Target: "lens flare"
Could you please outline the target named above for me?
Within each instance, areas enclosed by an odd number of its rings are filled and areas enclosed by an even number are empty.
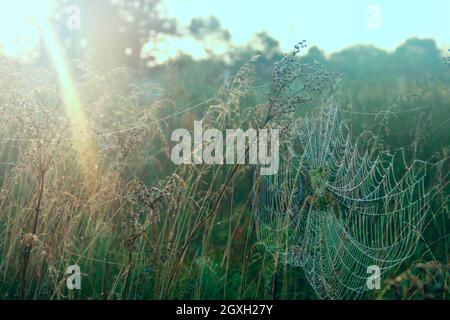
[[[92,133],[89,127],[87,118],[84,111],[79,95],[74,85],[62,46],[59,43],[56,35],[53,30],[50,22],[48,18],[49,11],[40,9],[41,1],[38,7],[36,4],[32,7],[40,8],[31,17],[32,24],[38,31],[40,40],[41,40],[55,69],[58,78],[60,89],[62,94],[65,111],[70,123],[73,139],[75,149],[77,153],[82,173],[88,187],[94,187],[96,178],[99,176],[98,169],[96,144],[92,138]],[[43,6],[48,9],[50,8],[47,1],[47,6]],[[27,1],[24,2],[31,3]]]
[[[41,28],[43,41],[57,73],[61,90],[63,95],[65,110],[70,122],[76,150],[78,154],[81,166],[84,171],[89,170],[92,174],[92,170],[98,167],[95,163],[96,155],[96,149],[95,144],[92,138],[92,134],[78,94],[71,78],[70,72],[66,63],[62,47],[58,43],[57,39],[50,25],[46,20],[41,23]]]

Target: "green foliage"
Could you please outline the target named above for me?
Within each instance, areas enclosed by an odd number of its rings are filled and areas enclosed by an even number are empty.
[[[257,240],[250,201],[253,184],[253,167],[241,166],[226,189],[216,214],[208,217],[231,169],[227,166],[174,167],[170,161],[170,134],[173,129],[191,126],[194,119],[202,119],[209,125],[220,129],[253,126],[264,118],[269,94],[274,90],[272,80],[274,63],[284,60],[275,40],[260,33],[262,48],[233,48],[229,55],[230,62],[214,56],[200,62],[184,55],[166,65],[132,72],[123,68],[99,73],[85,66],[76,69],[76,78],[95,143],[100,148],[97,158],[103,174],[95,176],[95,185],[88,185],[81,174],[69,127],[70,120],[63,109],[53,73],[27,69],[6,61],[1,63],[0,127],[0,298],[57,299],[159,299],[174,298],[197,299],[316,299],[302,270],[283,262],[284,256],[268,254]],[[342,116],[353,133],[371,132],[378,142],[392,151],[405,146],[408,158],[440,163],[440,179],[444,182],[431,221],[422,235],[417,253],[386,279],[386,291],[369,297],[392,298],[448,298],[449,229],[448,187],[450,126],[450,75],[433,41],[410,39],[391,54],[368,46],[350,48],[326,58],[316,47],[296,60],[297,66],[316,67],[329,75],[344,74],[339,83]],[[433,262],[445,280],[433,285],[415,283],[417,262],[425,264]],[[65,286],[66,266],[77,263],[81,268],[83,285],[81,292],[69,292]],[[316,106],[308,98],[298,100],[290,117],[301,116]],[[206,28],[222,31],[212,20],[191,26],[201,35]],[[311,177],[316,193],[320,194],[324,172],[317,172]],[[40,177],[45,172],[42,206],[36,209]],[[32,248],[25,277],[21,272],[25,248]],[[29,232],[36,212],[40,214],[36,232]],[[316,79],[300,78],[313,86]],[[408,277],[409,284],[398,284]]]

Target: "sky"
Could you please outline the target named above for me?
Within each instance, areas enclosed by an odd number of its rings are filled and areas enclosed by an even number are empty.
[[[429,0],[425,1],[399,0],[276,0],[164,0],[168,16],[176,17],[183,25],[188,25],[192,18],[214,16],[220,19],[222,27],[230,31],[233,43],[237,45],[248,43],[255,32],[265,31],[279,41],[282,49],[287,51],[297,42],[306,38],[310,46],[316,45],[329,54],[357,44],[373,45],[386,50],[393,50],[409,37],[433,38],[442,49],[450,46],[450,0]]]
[[[307,40],[309,47],[316,46],[329,54],[357,44],[372,45],[390,51],[402,44],[406,39],[413,37],[434,38],[444,53],[450,48],[450,0],[312,0],[308,1],[302,0],[162,0],[161,10],[163,14],[176,19],[186,35],[182,37],[167,36],[159,37],[146,44],[143,51],[156,57],[156,64],[163,63],[168,59],[177,55],[181,51],[192,55],[197,58],[208,56],[210,51],[219,54],[226,53],[229,48],[223,41],[212,36],[199,40],[188,34],[187,28],[192,19],[201,17],[206,18],[214,16],[220,20],[222,27],[230,32],[232,45],[245,45],[251,42],[257,32],[265,31],[279,42],[283,51],[289,51],[298,41]],[[34,23],[30,23],[30,18],[46,17],[51,0],[18,0],[12,1],[0,0],[0,50],[8,56],[15,57],[21,56],[33,60],[36,53],[35,47],[39,44],[39,34]]]

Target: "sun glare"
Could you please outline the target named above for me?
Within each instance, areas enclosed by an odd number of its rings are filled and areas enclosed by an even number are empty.
[[[0,30],[0,52],[10,58],[26,61],[34,59],[37,54],[36,48],[39,46],[41,40],[38,28],[38,24],[42,23],[49,16],[51,9],[51,4],[50,0],[17,0],[15,1],[2,1],[0,4],[0,20],[2,23]]]
[[[78,154],[80,165],[84,174],[94,178],[98,174],[94,172],[99,168],[96,161],[96,149],[94,141],[92,139],[92,133],[89,128],[87,119],[82,107],[80,98],[71,78],[70,71],[65,58],[63,50],[56,37],[48,21],[41,21],[40,28],[44,44],[58,76],[60,88],[63,96],[65,111],[70,121],[72,133],[74,137],[74,146]],[[93,180],[89,179],[88,185],[92,186]]]
[[[90,137],[91,133],[88,126],[88,122],[84,113],[80,99],[72,80],[67,62],[65,58],[63,49],[59,43],[50,23],[49,18],[51,11],[51,5],[50,0],[20,0],[13,2],[2,2],[0,5],[0,18],[3,24],[0,30],[0,49],[8,57],[24,61],[27,57],[31,59],[33,55],[40,51],[35,49],[40,45],[44,46],[58,77],[60,89],[63,97],[66,113],[70,121],[72,133],[74,137],[75,148],[77,152],[82,169],[87,175],[88,171],[92,177],[93,169],[99,168],[94,162],[96,152],[95,145]]]

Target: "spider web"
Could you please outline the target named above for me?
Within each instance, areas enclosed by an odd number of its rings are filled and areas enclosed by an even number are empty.
[[[280,167],[277,175],[266,176],[255,174],[254,205],[258,237],[268,251],[279,254],[286,263],[302,267],[309,282],[319,298],[343,299],[360,298],[367,289],[367,280],[372,273],[368,267],[374,265],[380,268],[381,278],[386,271],[399,265],[413,254],[425,223],[425,219],[431,208],[432,187],[427,187],[426,175],[431,164],[416,160],[408,165],[403,150],[392,154],[375,147],[360,136],[353,144],[348,130],[344,123],[338,120],[337,107],[321,108],[316,114],[309,115],[298,125],[293,127],[293,135],[280,158]]]

